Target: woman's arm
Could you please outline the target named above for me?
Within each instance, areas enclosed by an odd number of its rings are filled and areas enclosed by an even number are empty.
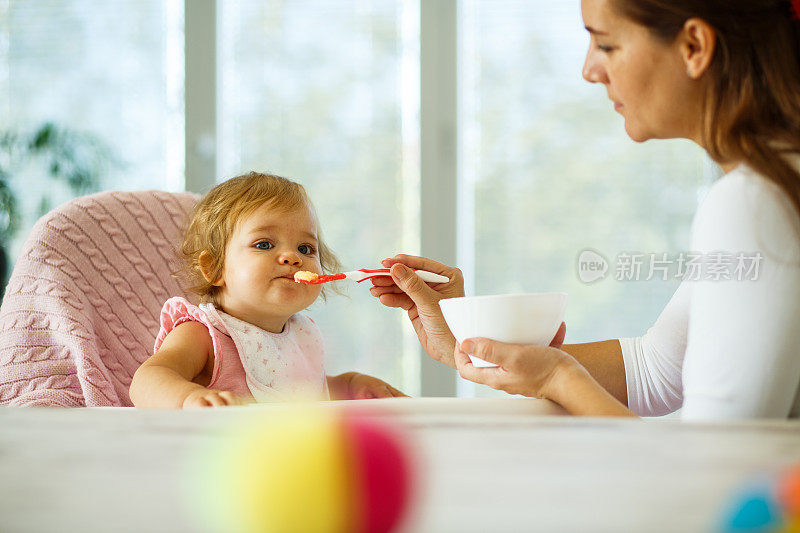
[[[637,412],[647,415],[665,414],[680,406],[681,396],[681,367],[685,350],[688,315],[688,287],[682,285],[646,336],[634,339],[625,339],[624,346],[617,340],[568,345],[561,349],[574,357],[613,398]],[[463,277],[460,271],[425,258],[402,255],[383,261],[384,266],[392,267],[392,277],[373,278],[371,292],[386,306],[406,309],[423,348],[434,359],[450,366],[456,367],[454,357],[455,339],[447,327],[438,304],[441,299],[463,295]],[[401,270],[400,265],[433,271],[450,277],[451,283],[428,286],[409,270]],[[631,390],[634,397],[628,397]]]
[[[213,354],[213,344],[206,326],[198,322],[190,321],[176,326],[167,336],[158,351],[141,365],[134,375],[129,390],[131,401],[136,407],[163,408],[178,408],[207,405],[214,406],[239,404],[243,403],[230,392],[209,390],[197,383],[192,382],[202,371]]]
[[[466,379],[514,394],[550,400],[560,405],[573,415],[594,416],[637,416],[597,382],[581,364],[568,353],[559,348],[565,329],[563,325],[550,347],[504,343],[484,338],[468,339],[456,347],[454,357],[460,374]],[[471,364],[468,353],[499,366],[490,368],[477,368]]]
[[[626,376],[622,351],[618,340],[603,341],[568,345],[563,345],[561,349],[571,355],[591,376],[598,383],[614,398],[624,405],[628,406]]]
[[[545,397],[559,404],[571,414],[577,416],[617,416],[636,417],[637,415],[628,409],[625,404],[591,376],[585,368],[578,364],[567,364],[557,370],[556,374],[550,381],[548,389],[544,391]],[[623,372],[623,393],[624,391],[624,370]],[[604,344],[602,343],[588,343],[592,344]]]
[[[569,345],[560,348],[569,353],[614,397],[633,411],[643,416],[654,416],[666,414],[680,407],[682,400],[681,376],[687,336],[690,295],[690,284],[682,283],[671,298],[652,327],[642,337]]]
[[[451,279],[451,283],[428,286],[410,271],[398,271],[398,267],[393,267],[392,278],[380,277],[371,279],[375,286],[370,290],[385,306],[405,308],[423,347],[432,358],[455,368],[454,355],[455,340],[444,321],[438,302],[444,298],[463,296],[463,276],[459,270],[425,258],[403,255],[399,255],[382,262],[387,268],[397,264],[428,270],[445,275]],[[619,401],[627,405],[626,377],[621,348],[617,340],[568,345],[561,348],[569,353],[587,369],[591,375]]]

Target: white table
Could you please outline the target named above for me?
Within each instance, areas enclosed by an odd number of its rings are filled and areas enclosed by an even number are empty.
[[[443,532],[492,531],[609,531],[713,531],[732,492],[754,477],[800,462],[800,422],[784,421],[718,425],[690,425],[671,420],[580,419],[562,416],[551,403],[537,400],[393,399],[361,402],[356,406],[396,412],[390,420],[404,425],[427,466],[414,516],[407,531]],[[181,486],[186,452],[219,437],[233,418],[270,415],[271,406],[189,411],[144,411],[132,409],[84,409],[0,408],[0,531],[197,531],[203,528],[189,515]]]

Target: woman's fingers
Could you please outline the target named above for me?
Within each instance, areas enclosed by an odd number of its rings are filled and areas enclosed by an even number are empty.
[[[403,291],[398,288],[384,288],[372,287],[370,290],[370,294],[380,300],[385,305],[392,307],[401,307],[407,310],[413,305],[412,301]]]
[[[375,277],[369,278],[373,285],[379,287],[390,287],[395,286],[394,282],[390,276],[377,276]]]
[[[463,295],[463,276],[459,270],[427,258],[401,254],[382,261],[383,266],[390,268],[391,277],[382,276],[371,279],[373,286],[370,290],[371,294],[381,300],[384,305],[395,307],[401,307],[407,310],[416,305],[429,309],[428,314],[439,315],[437,302],[443,298],[449,298]],[[425,282],[415,273],[413,269],[420,269],[447,276],[450,281],[445,283],[437,283],[429,284]],[[384,299],[383,295],[402,295],[408,298],[395,299],[391,297]]]
[[[514,394],[521,394],[532,397],[541,398],[549,397],[549,383],[559,367],[559,363],[567,358],[577,364],[569,355],[556,348],[538,345],[508,344],[484,338],[473,338],[456,345],[454,356],[457,369],[463,378]],[[488,368],[477,367],[470,362],[468,354],[499,366]],[[562,342],[566,325],[562,324],[554,341]]]
[[[409,268],[403,264],[397,263],[391,267],[391,271],[392,277],[396,285],[401,289],[417,304],[427,304],[438,301],[441,297]]]
[[[412,300],[408,296],[404,294],[385,294],[379,297],[379,301],[385,306],[390,307],[401,308],[405,310],[409,310],[414,304]]]
[[[454,360],[456,364],[458,370],[460,371],[462,367],[468,364],[471,365],[471,361],[466,353],[461,350],[460,344],[456,342],[454,354]]]
[[[393,285],[392,287],[372,287],[369,289],[370,293],[374,296],[379,297],[384,294],[402,294],[402,290],[397,287]]]
[[[502,366],[507,360],[510,346],[504,343],[485,338],[475,338],[467,339],[461,343],[461,351],[479,358],[487,362]]]
[[[566,333],[566,326],[565,322],[562,322],[557,332],[549,346],[554,347],[560,349],[565,339]]]
[[[401,289],[411,295],[413,300],[419,304],[419,294],[437,294],[437,299],[464,296],[463,281],[463,273],[457,268],[448,266],[428,258],[399,254],[394,257],[381,261],[384,266],[390,268],[393,283]],[[413,269],[429,271],[447,277],[449,281],[441,283],[433,283],[429,285],[413,273]],[[375,286],[391,286],[385,281],[375,282]],[[412,295],[412,291],[419,286],[419,291]],[[406,283],[411,283],[410,288]]]
[[[378,299],[384,305],[388,307],[401,308],[407,311],[415,304],[404,291],[395,284],[392,278],[384,277],[379,278],[372,278],[374,283],[376,279],[388,280],[389,285],[384,284],[380,285],[377,284],[370,288],[370,294]]]
[[[474,366],[466,353],[457,344],[454,355],[457,370],[463,379],[477,383],[486,385],[496,389],[500,388],[501,378],[503,375],[507,374],[505,370],[500,367],[484,368],[479,368]]]
[[[391,258],[384,259],[381,263],[385,268],[391,268],[394,264],[401,263],[411,268],[424,270],[435,273],[445,275],[453,269],[443,264],[428,258],[403,254],[398,254]]]

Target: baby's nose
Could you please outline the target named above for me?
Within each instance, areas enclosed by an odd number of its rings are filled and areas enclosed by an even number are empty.
[[[301,266],[302,262],[298,254],[290,252],[285,252],[280,255],[279,260],[281,264],[297,266]]]

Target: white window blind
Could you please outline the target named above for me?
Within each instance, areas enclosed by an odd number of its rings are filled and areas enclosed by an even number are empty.
[[[220,3],[221,70],[219,104],[221,140],[220,162],[223,179],[249,170],[268,171],[298,180],[306,187],[319,212],[324,237],[348,269],[376,266],[380,260],[402,250],[413,252],[418,248],[418,70],[418,8],[407,2],[384,0],[308,0],[287,2],[276,0],[237,0]],[[325,303],[317,302],[310,311],[325,335],[331,373],[355,369],[378,376],[414,394],[419,388],[419,350],[404,313],[384,308],[370,296],[365,284],[345,286],[347,297],[334,296]]]
[[[182,2],[174,0],[111,0],[100,2],[88,0],[59,0],[15,1],[6,0],[0,4],[0,129],[7,132],[28,133],[45,122],[96,137],[108,145],[120,164],[111,167],[100,183],[100,189],[128,189],[157,188],[179,190],[183,184],[183,53]],[[12,246],[13,256],[39,213],[42,198],[47,196],[54,206],[72,196],[63,184],[46,179],[46,167],[26,165],[22,174],[13,177],[12,186],[21,202],[24,217],[23,227]]]

